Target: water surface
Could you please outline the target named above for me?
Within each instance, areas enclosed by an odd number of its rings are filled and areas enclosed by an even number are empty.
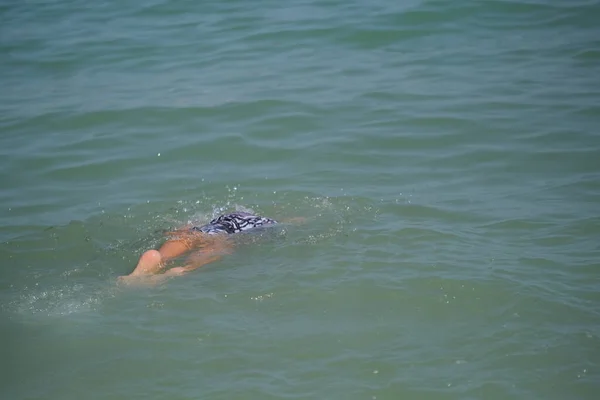
[[[106,1],[101,3],[46,1],[0,4],[0,292],[3,356],[0,386],[3,398],[20,399],[237,399],[417,399],[594,398],[600,387],[600,284],[598,279],[600,219],[600,85],[600,1],[353,1],[243,2]],[[307,222],[241,243],[233,254],[197,272],[152,289],[125,290],[115,287],[115,277],[130,272],[141,252],[161,244],[163,231],[191,222],[201,222],[239,207],[273,218],[304,217]]]

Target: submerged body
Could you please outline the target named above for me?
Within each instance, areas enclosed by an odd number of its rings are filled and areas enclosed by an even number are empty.
[[[173,238],[168,240],[157,250],[149,250],[143,253],[132,273],[128,275],[119,277],[119,282],[124,284],[137,283],[156,283],[172,276],[183,275],[211,262],[218,260],[221,256],[230,252],[233,244],[227,239],[229,235],[271,225],[277,224],[276,220],[240,211],[236,211],[231,213],[218,216],[205,225],[186,227],[169,233]],[[189,252],[191,252],[184,266],[171,268],[166,268],[168,262]]]

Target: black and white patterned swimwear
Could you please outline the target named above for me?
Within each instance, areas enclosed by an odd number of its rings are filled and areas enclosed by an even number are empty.
[[[198,227],[192,227],[191,230],[213,235],[223,233],[232,234],[248,230],[265,225],[276,224],[276,221],[268,218],[258,216],[245,212],[237,211],[229,214],[222,215],[212,220],[208,224]]]

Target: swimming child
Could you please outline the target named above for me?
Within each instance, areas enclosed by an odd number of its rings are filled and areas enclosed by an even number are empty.
[[[218,260],[222,256],[231,252],[232,244],[228,237],[229,235],[268,225],[278,224],[275,220],[251,214],[246,212],[237,211],[232,213],[218,216],[205,225],[199,226],[187,226],[166,234],[172,237],[164,243],[158,250],[148,250],[142,254],[134,270],[128,275],[119,277],[118,281],[123,284],[146,283],[158,283],[170,277],[184,275],[204,265]],[[184,266],[167,268],[167,263],[175,258],[183,255],[192,251]]]

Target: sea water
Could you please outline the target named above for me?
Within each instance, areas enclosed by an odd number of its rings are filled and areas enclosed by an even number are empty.
[[[4,1],[0,6],[0,253],[1,355],[0,397],[8,399],[595,399],[600,390],[600,2],[551,0],[201,1]],[[305,223],[282,225],[273,233],[240,242],[233,254],[186,276],[152,288],[128,289],[115,286],[117,276],[130,273],[142,251],[160,245],[165,231],[190,223],[200,223],[238,208],[276,219],[304,217]]]

